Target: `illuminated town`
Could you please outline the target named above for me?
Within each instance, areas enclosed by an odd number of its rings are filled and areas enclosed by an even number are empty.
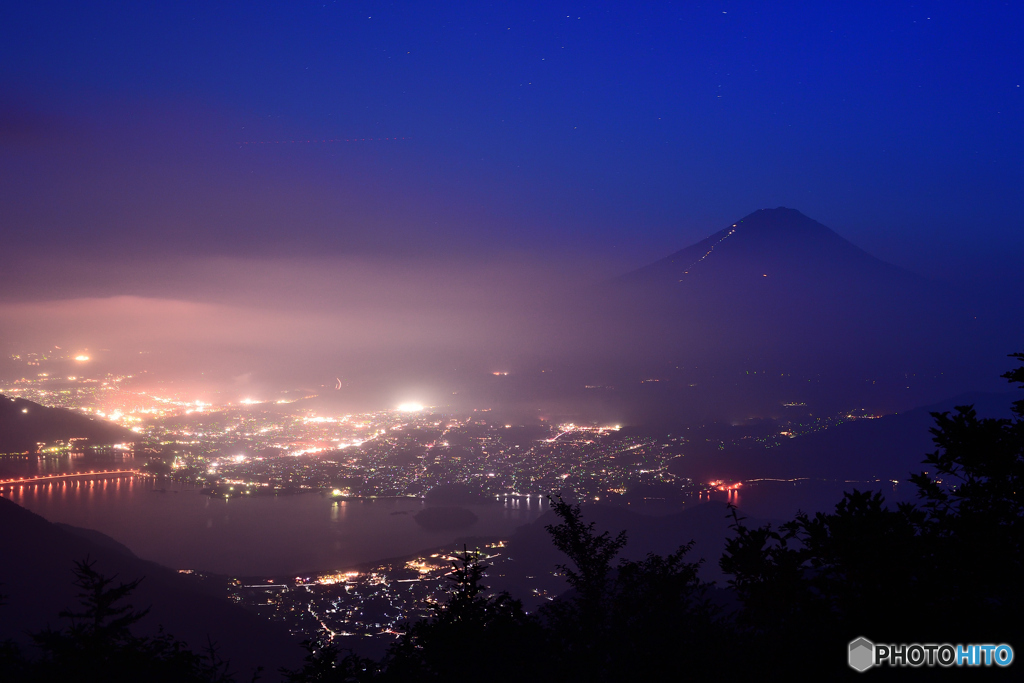
[[[231,600],[271,620],[285,623],[294,636],[342,646],[356,646],[366,652],[368,641],[373,641],[380,652],[397,637],[408,624],[430,615],[434,606],[443,601],[451,590],[450,577],[453,567],[467,551],[487,567],[486,583],[502,579],[515,560],[507,555],[506,541],[487,541],[475,548],[446,548],[398,560],[379,562],[347,570],[290,577],[229,578],[191,570],[180,571],[225,590]],[[553,598],[556,590],[564,590],[564,582],[557,571],[551,570],[546,575],[526,577],[530,594],[525,602],[529,610]]]
[[[246,399],[220,405],[131,389],[132,375],[91,378],[40,373],[33,379],[21,378],[0,388],[0,393],[50,406],[72,408],[125,427],[139,436],[133,445],[136,459],[143,458],[151,471],[204,486],[215,495],[233,496],[327,490],[336,496],[419,496],[441,484],[470,483],[482,496],[541,495],[560,490],[593,500],[623,494],[630,485],[649,483],[690,484],[669,474],[666,464],[678,454],[679,437],[664,441],[620,435],[620,427],[566,424],[528,427],[491,422],[486,410],[453,416],[414,404],[366,414],[327,415],[306,406],[303,398],[268,401]],[[74,453],[74,443],[40,444],[38,456]]]
[[[134,441],[116,444],[40,443],[35,452],[5,455],[40,462],[33,475],[6,480],[7,487],[62,477],[76,467],[60,464],[90,448],[114,455],[106,471],[168,478],[200,487],[207,495],[227,498],[268,495],[320,494],[337,506],[349,499],[380,497],[420,498],[462,484],[477,500],[540,499],[556,491],[572,499],[624,505],[675,503],[723,492],[729,501],[737,501],[743,482],[716,480],[698,482],[674,475],[668,466],[693,444],[694,434],[637,435],[620,426],[576,423],[517,425],[497,422],[486,408],[459,413],[413,403],[365,414],[333,414],[311,393],[294,393],[281,398],[243,397],[221,402],[193,398],[183,391],[161,393],[144,387],[144,375],[88,374],[89,356],[83,353],[58,355],[35,353],[12,357],[27,373],[0,386],[0,394],[53,407],[65,407],[119,425],[137,436]],[[299,576],[242,578],[213,575],[196,568],[180,570],[223,589],[231,599],[269,619],[284,622],[295,636],[345,644],[352,638],[373,640],[373,647],[386,647],[405,623],[424,617],[449,590],[447,578],[457,548],[445,548],[402,559]],[[872,415],[850,411],[820,418],[802,417],[776,423],[771,433],[735,435],[712,441],[712,448],[740,442],[770,448],[787,439]],[[566,587],[554,570],[549,575],[520,577],[519,589],[526,588],[525,602],[531,610]],[[503,539],[485,537],[477,550],[498,583],[510,566]],[[76,374],[58,373],[46,367],[57,362],[78,366]],[[801,410],[803,403],[792,403],[785,408]]]
[[[130,452],[137,468],[204,487],[211,495],[234,496],[324,491],[335,497],[420,497],[433,488],[448,484],[465,484],[481,496],[545,496],[556,490],[579,499],[614,503],[634,488],[653,484],[691,494],[712,490],[726,490],[730,482],[695,482],[671,474],[668,463],[681,456],[694,434],[637,435],[616,425],[547,424],[517,425],[495,422],[486,408],[458,413],[408,402],[393,409],[361,414],[335,414],[316,402],[316,394],[293,392],[281,398],[244,397],[217,403],[194,399],[182,390],[164,393],[143,387],[144,374],[90,375],[88,353],[56,349],[48,353],[28,353],[11,356],[25,374],[0,386],[0,394],[49,406],[71,408],[122,426],[138,436],[133,442],[91,446]],[[773,423],[768,433],[699,436],[723,448],[733,442],[770,448],[785,440],[857,419],[876,417],[852,410],[819,418],[807,415]],[[35,453],[16,454],[42,458],[66,455],[83,447],[82,443],[40,443]],[[76,374],[56,373],[46,365],[77,366]],[[802,402],[785,406],[801,410]]]

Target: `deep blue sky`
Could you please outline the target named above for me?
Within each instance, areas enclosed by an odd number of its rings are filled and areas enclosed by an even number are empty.
[[[562,258],[579,253],[626,269],[695,242],[759,207],[795,206],[878,256],[930,275],[1012,276],[1024,259],[1024,7],[1018,2],[897,2],[460,3],[206,2],[118,3],[7,2],[0,11],[0,226],[7,244],[3,264],[27,254],[124,254],[153,259],[171,255],[451,254],[492,257],[505,251]],[[407,138],[403,140],[245,145],[238,143],[322,139]]]

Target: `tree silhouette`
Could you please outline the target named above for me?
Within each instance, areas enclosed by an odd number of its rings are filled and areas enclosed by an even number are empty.
[[[612,562],[627,543],[627,537],[624,531],[612,538],[607,531],[597,535],[594,522],[583,524],[580,505],[567,503],[559,496],[549,498],[552,511],[562,520],[558,523],[545,526],[555,546],[568,557],[571,563],[557,565],[576,594],[573,600],[561,602],[555,612],[568,614],[574,612],[573,616],[587,632],[591,632],[604,628],[608,619],[609,599],[609,577],[613,571]],[[592,640],[597,638],[591,633]]]
[[[544,608],[543,614],[554,648],[557,675],[568,680],[617,681],[679,673],[683,668],[696,675],[712,669],[706,665],[725,642],[723,627],[707,595],[712,586],[698,579],[700,563],[684,561],[694,543],[685,544],[667,557],[651,554],[639,562],[620,558],[617,565],[612,564],[628,541],[624,531],[613,537],[607,532],[597,533],[594,523],[583,523],[581,506],[569,504],[559,497],[551,497],[552,510],[562,521],[546,527],[556,545],[573,563],[558,565],[573,590]]]
[[[386,655],[383,662],[385,680],[410,681],[448,680],[465,677],[467,671],[488,671],[488,679],[500,681],[518,681],[537,672],[545,660],[546,643],[540,622],[536,617],[526,614],[520,601],[513,599],[505,592],[489,596],[482,582],[487,565],[482,564],[479,553],[465,548],[452,564],[454,570],[448,577],[453,583],[449,600],[433,605],[433,617],[410,625]]]
[[[902,642],[913,636],[916,642],[1015,642],[1023,633],[1016,617],[1024,603],[1020,582],[1024,537],[1024,401],[1014,402],[1014,419],[979,418],[971,406],[956,407],[956,414],[932,413],[937,425],[931,429],[936,450],[923,461],[930,469],[910,476],[922,503],[886,506],[881,493],[848,492],[832,513],[800,514],[780,527],[747,528],[732,508],[734,536],[728,541],[720,564],[741,604],[735,625],[749,636],[760,660],[784,665],[787,643],[801,641],[806,663],[821,671],[842,666],[842,659],[831,656],[830,649],[864,634],[881,641]],[[1012,382],[1024,384],[1024,367],[1003,375]]]
[[[972,406],[958,406],[955,413],[932,413],[937,425],[931,430],[937,449],[925,459],[930,471],[912,475],[911,480],[917,487],[927,519],[923,529],[945,576],[944,590],[948,604],[971,631],[1006,638],[1005,629],[993,628],[1002,616],[1019,613],[1024,604],[1024,593],[1020,581],[1024,567],[1024,399],[1012,403],[1013,419],[979,418]],[[1002,375],[1009,381],[1024,386],[1024,365]],[[1010,356],[1024,362],[1024,354],[1018,353]]]
[[[339,649],[330,644],[320,644],[307,639],[301,644],[307,651],[303,666],[299,670],[280,669],[285,683],[360,683],[373,680],[379,673],[379,665],[373,660],[360,657],[352,652],[342,655]]]
[[[145,617],[149,610],[136,610],[132,604],[125,602],[143,579],[115,584],[116,578],[104,576],[95,569],[95,562],[88,558],[74,563],[75,584],[79,589],[80,608],[63,610],[59,616],[70,620],[70,625],[62,630],[46,629],[31,636],[44,655],[41,660],[27,663],[25,680],[72,680],[83,683],[132,681],[228,683],[234,679],[211,641],[204,656],[194,653],[184,643],[161,631],[155,637],[141,637],[133,634],[130,628]]]

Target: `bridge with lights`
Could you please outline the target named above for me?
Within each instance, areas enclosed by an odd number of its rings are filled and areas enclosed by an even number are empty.
[[[133,469],[125,470],[94,470],[79,472],[74,472],[18,478],[0,479],[0,486],[28,485],[40,483],[46,483],[68,479],[83,479],[110,476],[153,476],[152,474]]]

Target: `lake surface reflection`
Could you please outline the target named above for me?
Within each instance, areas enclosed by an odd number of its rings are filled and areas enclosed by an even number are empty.
[[[427,531],[412,518],[425,504],[418,499],[362,499],[339,501],[317,494],[214,499],[185,484],[126,476],[19,486],[1,491],[1,495],[51,521],[99,530],[129,547],[138,556],[177,569],[188,568],[235,575],[276,575],[344,568],[360,563],[410,554],[469,536],[507,535],[517,527],[535,519],[547,509],[547,503],[538,499],[510,499],[483,505],[465,505],[479,517],[473,525],[457,531]]]
[[[710,500],[733,503],[739,510],[741,516],[747,516],[761,520],[788,521],[801,511],[812,515],[817,512],[834,512],[836,506],[843,498],[844,492],[863,491],[880,492],[886,504],[894,507],[901,502],[917,502],[917,489],[908,483],[894,484],[890,482],[854,482],[807,480],[788,481],[769,481],[745,482],[739,489],[723,492],[716,491],[699,496],[697,500]]]
[[[88,476],[27,485],[0,486],[0,494],[47,519],[101,531],[129,547],[136,555],[176,569],[188,568],[234,575],[282,575],[347,568],[357,564],[410,554],[472,536],[508,536],[517,527],[537,519],[549,506],[541,498],[511,498],[484,505],[467,505],[479,518],[473,525],[460,530],[432,531],[422,528],[413,518],[425,505],[418,499],[359,499],[339,501],[317,494],[231,498],[211,498],[190,485],[138,476]],[[887,502],[916,501],[916,489],[908,484],[804,481],[794,482],[747,482],[739,490],[694,496],[685,507],[708,499],[731,502],[739,507],[741,515],[761,520],[789,521],[796,512],[832,511],[845,490],[881,490]],[[0,458],[0,477],[25,477],[105,469],[131,469],[137,464],[127,453],[116,457]],[[661,515],[680,511],[679,504],[651,502],[629,508],[641,514]]]
[[[52,456],[42,456],[32,455],[16,456],[8,455],[0,456],[0,480],[12,478],[22,478],[52,475],[62,473],[84,472],[99,470],[138,469],[145,461],[135,458],[131,451],[104,450],[98,452],[94,451],[75,452]]]

